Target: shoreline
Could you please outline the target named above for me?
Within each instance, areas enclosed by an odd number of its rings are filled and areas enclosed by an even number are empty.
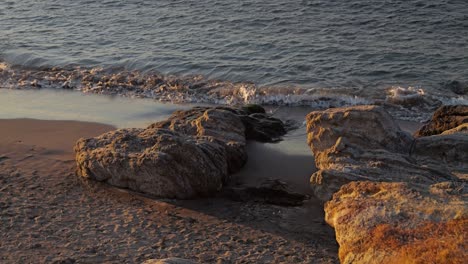
[[[1,133],[0,138],[0,180],[2,184],[0,200],[1,210],[1,231],[5,238],[0,243],[0,259],[3,263],[26,262],[47,262],[72,260],[79,262],[141,262],[147,259],[171,257],[180,257],[210,263],[220,260],[224,263],[231,263],[241,259],[250,262],[336,263],[338,247],[335,241],[333,229],[325,224],[323,206],[313,198],[300,207],[285,207],[251,202],[241,203],[218,197],[189,200],[155,199],[99,183],[82,183],[74,173],[75,167],[72,146],[79,137],[96,136],[107,130],[113,130],[113,126],[73,121],[48,121],[28,119],[0,120]]]

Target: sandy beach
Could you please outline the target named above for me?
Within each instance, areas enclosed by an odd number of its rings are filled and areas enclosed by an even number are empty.
[[[325,224],[323,207],[319,201],[312,199],[298,207],[284,207],[251,202],[236,202],[219,197],[191,200],[156,199],[94,182],[82,182],[75,174],[75,164],[72,147],[78,138],[96,136],[115,127],[93,123],[69,121],[46,121],[30,119],[0,120],[0,231],[3,237],[0,243],[0,263],[139,263],[147,259],[171,257],[181,257],[201,263],[337,263],[337,247],[332,228]],[[250,145],[248,154],[259,152],[263,146]],[[262,159],[278,159],[272,153]],[[296,164],[302,164],[299,156]],[[262,160],[259,156],[251,159]],[[313,158],[310,164],[313,171]],[[296,167],[299,171],[305,168]],[[294,162],[291,157],[288,162]]]

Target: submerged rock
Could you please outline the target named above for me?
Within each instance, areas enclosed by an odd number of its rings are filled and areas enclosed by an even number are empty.
[[[460,95],[464,95],[468,93],[468,84],[464,83],[455,80],[449,82],[444,85],[445,88],[450,90],[456,94]]]
[[[342,187],[325,206],[326,222],[335,228],[336,236],[339,246],[339,256],[341,263],[425,263],[429,260],[434,263],[466,263],[466,236],[468,229],[467,187],[462,184],[458,184],[451,182],[443,182],[431,185],[420,185],[409,183],[361,182],[352,182]]]
[[[247,134],[243,119],[247,114],[241,110],[221,107],[215,108],[197,107],[187,111],[177,111],[167,120],[153,124],[145,129],[122,129],[106,133],[98,137],[87,139],[81,139],[76,143],[75,148],[78,176],[108,183],[117,187],[126,188],[160,197],[185,199],[200,196],[209,196],[220,190],[223,185],[229,178],[230,174],[240,169],[246,163],[247,155],[245,147]],[[256,119],[259,123],[271,121],[282,122],[266,116]],[[265,128],[260,124],[255,125],[260,130]]]
[[[446,131],[468,123],[468,105],[449,105],[447,106],[443,106],[437,109],[433,115],[430,121],[422,127],[415,133],[415,137],[419,137],[435,135],[440,134]]]

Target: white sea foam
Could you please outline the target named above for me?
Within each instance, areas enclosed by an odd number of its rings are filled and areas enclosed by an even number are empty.
[[[14,89],[34,89],[45,88],[78,90],[85,93],[93,93],[142,98],[150,98],[161,101],[176,103],[208,103],[230,105],[254,104],[284,106],[306,106],[314,109],[369,104],[377,104],[384,105],[391,113],[400,118],[420,121],[427,118],[427,114],[442,104],[467,104],[467,96],[445,96],[429,94],[422,88],[410,87],[392,87],[385,90],[364,93],[360,90],[352,88],[348,89],[342,88],[309,88],[290,86],[278,87],[258,86],[252,83],[235,83],[227,81],[205,79],[201,75],[181,77],[148,72],[144,73],[138,71],[112,70],[100,67],[87,69],[80,67],[65,69],[56,67],[45,69],[30,69],[18,67],[11,67],[5,63],[0,63],[0,87]],[[382,94],[386,94],[386,98],[382,98]],[[366,93],[366,97],[359,96]]]

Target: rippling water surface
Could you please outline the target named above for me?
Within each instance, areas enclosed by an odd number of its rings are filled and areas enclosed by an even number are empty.
[[[422,88],[425,94],[465,100],[467,94],[456,94],[444,84],[455,79],[463,85],[468,81],[468,2],[464,0],[387,0],[373,1],[361,0],[339,1],[335,0],[323,1],[258,0],[238,1],[216,0],[179,1],[175,0],[104,0],[100,1],[76,0],[5,0],[0,2],[0,64],[0,70],[21,65],[22,75],[25,69],[45,71],[43,67],[58,67],[69,70],[77,66],[87,69],[98,67],[118,73],[137,70],[138,74],[155,73],[178,76],[201,75],[210,80],[214,79],[229,82],[251,82],[259,86],[278,87],[300,87],[306,89],[338,89],[337,93],[365,98],[379,98],[392,86]],[[3,82],[22,81],[11,77],[12,71],[2,76]],[[295,92],[289,89],[285,94]]]

